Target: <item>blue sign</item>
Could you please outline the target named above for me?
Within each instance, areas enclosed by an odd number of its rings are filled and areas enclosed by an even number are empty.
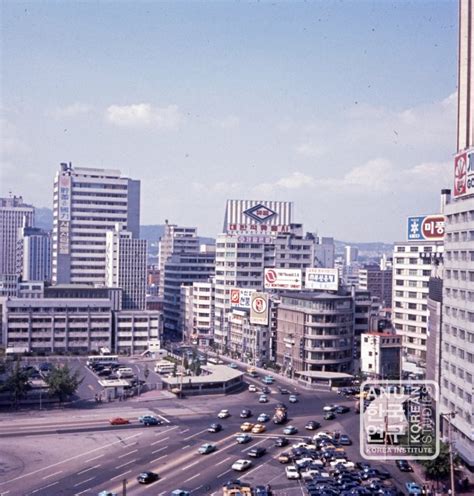
[[[424,238],[422,232],[422,224],[425,216],[418,216],[416,217],[408,217],[407,234],[407,238],[409,241],[418,240],[423,240]]]

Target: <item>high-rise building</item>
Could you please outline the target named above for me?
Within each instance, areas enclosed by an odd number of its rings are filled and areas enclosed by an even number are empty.
[[[357,262],[358,258],[358,248],[353,246],[349,245],[345,246],[345,265],[348,266],[352,265],[353,262]]]
[[[121,176],[120,171],[116,170],[74,167],[70,164],[62,163],[54,181],[53,224],[52,243],[53,247],[52,266],[52,279],[54,284],[66,283],[100,285],[105,285],[106,249],[106,232],[114,229],[116,223],[122,223],[127,231],[131,232],[133,238],[139,238],[140,192],[140,181],[134,180]]]
[[[330,237],[324,237],[318,236],[314,247],[315,251],[315,258],[314,267],[329,268],[334,268],[335,258],[335,247],[334,238]]]
[[[455,158],[453,199],[445,208],[446,221],[441,346],[441,394],[440,401],[442,412],[450,415],[452,437],[456,451],[470,466],[474,466],[474,402],[473,398],[474,370],[474,122],[474,97],[472,93],[474,86],[474,70],[472,56],[472,41],[474,37],[474,2],[470,0],[461,0],[459,4],[459,18],[458,101],[457,154]],[[445,434],[449,430],[445,422],[442,428]]]
[[[122,308],[125,310],[144,310],[146,305],[147,263],[147,241],[133,238],[131,232],[124,230],[122,225],[118,223],[113,231],[106,232],[106,286],[111,287],[118,287],[122,288]]]
[[[16,271],[23,281],[45,281],[49,282],[51,279],[51,240],[50,232],[34,227],[23,227],[19,229],[19,234],[17,242],[16,259],[17,266]]]
[[[159,263],[158,267],[159,275],[159,294],[162,298],[164,295],[164,265],[173,254],[186,253],[195,253],[199,251],[199,240],[196,227],[182,227],[171,223],[170,225],[166,219],[164,233],[159,242]]]
[[[364,267],[359,269],[358,274],[359,279],[358,286],[361,290],[369,291],[372,296],[378,297],[383,307],[391,307],[392,299],[392,268],[388,269],[382,270],[379,265],[365,265]]]
[[[25,204],[22,197],[12,196],[14,197],[0,198],[0,275],[12,275],[17,274],[16,259],[16,252],[19,233],[19,229],[23,227],[30,227],[34,225],[34,207],[30,205]]]

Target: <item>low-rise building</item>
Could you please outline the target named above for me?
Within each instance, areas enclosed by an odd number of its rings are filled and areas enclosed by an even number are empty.
[[[150,343],[155,343],[160,339],[162,327],[162,312],[158,311],[145,311],[123,310],[114,313],[115,331],[115,347],[114,345],[115,352],[133,355],[142,354],[150,349]]]

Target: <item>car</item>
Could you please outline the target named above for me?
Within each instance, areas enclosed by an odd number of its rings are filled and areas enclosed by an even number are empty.
[[[280,394],[287,395],[291,394],[289,393],[291,392],[287,389],[283,388],[279,388],[279,390]]]
[[[163,424],[161,423],[163,422],[159,419],[155,418],[150,418],[146,420],[143,423],[144,426],[155,426]]]
[[[250,386],[249,384],[248,391],[251,392],[257,392],[257,387],[255,385],[251,384]]]
[[[252,416],[252,413],[250,409],[242,409],[241,413],[240,414],[240,418],[248,418]]]
[[[333,412],[337,407],[337,405],[331,404],[323,406],[323,411],[326,412]]]
[[[220,419],[225,419],[231,416],[229,410],[225,409],[221,409],[217,416]]]
[[[98,371],[97,375],[100,377],[108,377],[112,375],[112,370],[109,368],[105,368],[102,370]]]
[[[50,372],[53,368],[53,364],[48,362],[44,362],[39,365],[38,368],[41,372]]]
[[[238,444],[245,444],[251,441],[253,437],[248,434],[240,434],[235,438]]]
[[[262,456],[266,453],[266,448],[262,447],[254,447],[248,451],[248,455],[255,458],[258,458]]]
[[[240,471],[244,471],[251,467],[253,463],[249,460],[243,459],[239,459],[233,463],[231,467],[233,470]]]
[[[339,441],[339,444],[343,446],[347,446],[352,445],[352,441],[348,435],[342,434],[341,434],[338,441]]]
[[[289,443],[288,439],[284,437],[279,437],[275,439],[275,441],[274,445],[277,447],[283,447],[288,445]]]
[[[326,420],[332,420],[336,418],[336,417],[335,413],[331,411],[327,411],[324,416],[323,418]]]
[[[150,484],[158,480],[159,478],[158,474],[154,472],[150,471],[146,471],[141,473],[137,476],[137,481],[141,484]]]
[[[148,422],[151,421],[151,422],[159,420],[154,416],[150,415],[144,415],[139,417],[138,418],[139,422],[142,423]]]
[[[287,479],[291,480],[300,479],[300,474],[297,467],[294,465],[290,465],[285,468],[285,472]]]
[[[399,470],[403,472],[413,472],[413,469],[409,463],[405,460],[396,460],[396,464]]]
[[[107,490],[105,490],[98,493],[98,496],[118,496],[118,494]]]
[[[233,363],[231,363],[230,362],[229,367],[233,369],[237,369],[238,368],[237,364]]]
[[[291,461],[291,457],[289,453],[283,452],[277,457],[277,459],[278,461],[283,464],[288,463]]]
[[[116,417],[111,419],[110,418],[109,423],[112,425],[123,425],[130,424],[130,421],[127,419],[120,417]]]
[[[335,413],[340,414],[348,413],[350,411],[350,407],[341,405],[337,405],[335,409]]]
[[[422,490],[421,486],[414,482],[406,482],[405,485],[406,490],[407,488],[408,494],[410,496],[415,496],[420,495],[422,494]]]
[[[321,425],[319,422],[312,420],[311,420],[307,422],[305,426],[305,429],[310,430],[315,430],[321,427]]]
[[[262,413],[258,416],[257,421],[260,422],[268,422],[270,420],[270,416],[269,415],[265,413]]]
[[[209,426],[208,431],[208,432],[213,433],[221,432],[222,428],[221,424],[217,423],[213,423]]]
[[[251,430],[252,433],[260,434],[266,431],[266,428],[264,424],[258,423],[256,424],[255,424]]]
[[[255,487],[254,494],[254,496],[270,496],[272,495],[271,490],[269,485],[267,483],[267,486],[262,486],[260,485]]]
[[[199,447],[198,452],[200,454],[208,454],[213,452],[216,451],[216,446],[207,442]]]
[[[190,496],[191,493],[189,491],[180,489],[176,489],[171,492],[171,496]]]
[[[261,394],[263,395],[260,395],[258,400],[260,404],[261,403],[267,403],[268,401],[268,399],[266,395],[265,394]]]
[[[263,394],[270,394],[271,392],[270,388],[266,387],[268,386],[263,386],[261,390]]]
[[[297,433],[298,431],[298,429],[294,426],[291,425],[286,427],[283,430],[283,434],[288,435],[293,435]]]
[[[298,401],[297,397],[294,395],[290,395],[288,399],[289,403],[297,403]]]
[[[243,422],[245,423],[241,424],[240,429],[243,432],[249,432],[253,429],[254,425],[253,423],[249,422]]]

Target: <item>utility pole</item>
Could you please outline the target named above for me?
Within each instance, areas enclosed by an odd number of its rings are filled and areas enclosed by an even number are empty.
[[[127,492],[127,479],[123,479],[122,482],[122,496],[126,496]]]

